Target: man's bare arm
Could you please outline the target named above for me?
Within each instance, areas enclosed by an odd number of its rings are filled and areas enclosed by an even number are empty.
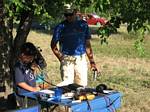
[[[96,65],[94,59],[93,52],[91,46],[90,39],[86,40],[86,53],[90,63],[92,71],[93,69],[97,70]]]
[[[54,43],[52,40],[51,43],[51,48],[54,54],[55,54],[59,61],[61,61],[63,56],[63,54],[59,51],[57,47],[57,43]]]

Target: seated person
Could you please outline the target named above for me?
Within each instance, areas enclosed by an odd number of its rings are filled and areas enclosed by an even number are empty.
[[[36,85],[36,79],[33,69],[31,68],[32,62],[33,62],[35,57],[37,54],[37,50],[36,48],[32,43],[28,42],[26,43],[25,43],[21,46],[19,55],[18,60],[15,65],[14,70],[15,85],[16,87],[15,86],[17,96],[17,100],[19,104],[19,106],[24,107],[25,107],[25,104],[24,99],[21,95],[28,92],[35,92],[40,90],[40,87]],[[36,102],[32,100],[30,101],[29,99],[27,105],[30,106],[34,105],[35,103]],[[32,102],[34,103],[31,103]]]

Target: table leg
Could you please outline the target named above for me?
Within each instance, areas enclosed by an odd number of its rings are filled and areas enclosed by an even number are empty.
[[[25,108],[29,107],[28,106],[28,97],[26,95],[24,99],[25,103]]]
[[[72,112],[70,107],[66,106],[65,107],[65,112]]]

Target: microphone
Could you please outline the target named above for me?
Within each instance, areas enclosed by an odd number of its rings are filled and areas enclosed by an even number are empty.
[[[95,68],[93,71],[93,81],[96,81],[98,73],[96,72],[98,72]]]

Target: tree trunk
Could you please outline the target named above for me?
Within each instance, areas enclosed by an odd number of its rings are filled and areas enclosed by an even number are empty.
[[[21,18],[20,23],[18,28],[16,37],[14,41],[14,47],[16,55],[15,56],[19,55],[18,54],[19,49],[22,44],[26,42],[28,34],[29,34],[30,28],[32,23],[33,15],[33,11],[27,11],[29,12],[25,11],[24,11],[22,15],[21,13]]]
[[[4,9],[4,7],[3,0],[0,0],[0,97],[8,97],[6,96],[10,93],[7,91],[11,91],[11,90],[9,85],[11,84],[10,77],[10,69],[9,65],[10,47],[9,42],[10,44],[9,37],[10,39],[8,32],[7,28],[6,28],[4,20],[5,20]]]
[[[21,15],[20,22],[19,26],[17,30],[17,34],[13,43],[13,37],[12,33],[13,27],[13,18],[9,17],[7,18],[5,14],[4,13],[4,7],[3,0],[0,0],[0,92],[6,92],[8,91],[6,90],[10,90],[10,87],[12,90],[12,85],[13,79],[12,81],[13,67],[14,63],[16,60],[18,55],[18,51],[21,45],[26,42],[28,34],[29,34],[30,28],[32,23],[33,15],[34,14],[33,11],[24,11]],[[9,93],[6,94],[4,93],[4,96],[7,96]],[[7,86],[6,89],[3,87]],[[1,93],[0,96],[1,98]],[[8,19],[5,19],[6,18]],[[11,94],[11,91],[10,92]]]

